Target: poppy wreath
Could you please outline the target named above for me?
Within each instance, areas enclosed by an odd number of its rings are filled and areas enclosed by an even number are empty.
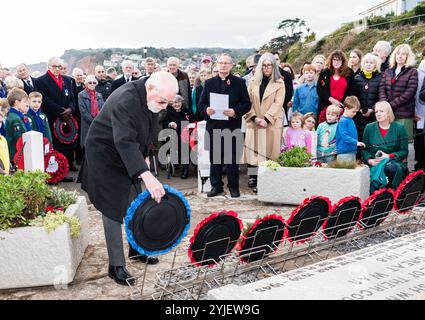
[[[339,200],[333,207],[328,217],[325,221],[322,226],[323,233],[325,240],[338,238],[344,236],[350,232],[358,222],[360,217],[361,211],[361,201],[359,197],[353,196],[348,196]]]
[[[182,193],[165,184],[162,186],[166,192],[164,198],[171,194],[180,200],[185,210],[185,219],[180,222],[184,224],[184,228],[178,233],[174,232],[172,237],[166,238],[162,237],[161,242],[168,242],[168,244],[162,244],[162,248],[150,249],[152,248],[144,248],[137,237],[137,235],[133,227],[133,223],[137,223],[137,217],[142,215],[138,215],[138,209],[151,200],[151,196],[148,190],[138,194],[137,198],[133,201],[128,209],[124,220],[127,239],[130,246],[140,254],[150,256],[164,254],[174,249],[183,239],[188,233],[190,226],[190,213],[191,211],[189,203]],[[145,215],[150,216],[152,212],[147,211],[142,213]],[[155,204],[155,206],[162,205],[160,204]],[[164,203],[165,199],[160,202]],[[169,241],[174,238],[172,242]]]
[[[189,144],[192,151],[195,150],[196,147],[198,142],[197,135],[197,122],[195,122],[195,125],[193,129],[191,129],[190,130],[189,125],[183,128],[181,133],[180,135],[182,142],[187,143]]]
[[[50,184],[56,184],[63,180],[63,178],[67,176],[69,171],[69,164],[67,158],[61,153],[53,149],[49,154],[45,156],[45,172],[51,175],[47,182]]]
[[[22,136],[18,138],[16,145],[16,152],[14,158],[14,162],[17,168],[21,170],[24,170],[24,157],[23,146],[24,148],[23,140],[23,136]],[[52,148],[50,141],[45,137],[43,137],[43,142],[44,150],[43,148],[44,153],[44,157],[45,157],[51,152]]]
[[[74,142],[78,137],[78,125],[76,120],[74,117],[70,116],[68,119],[64,120],[60,118],[57,118],[53,125],[53,129],[55,137],[62,143],[65,144],[70,144]]]
[[[298,214],[303,213],[303,209],[304,210],[313,204],[317,204],[320,202],[327,205],[326,212],[322,212],[320,220],[326,219],[328,215],[332,210],[332,205],[330,199],[326,197],[318,196],[311,196],[313,197],[306,198],[297,208],[293,210],[289,218],[286,222],[286,227],[284,231],[284,236],[291,242],[295,241],[298,244],[302,244],[307,242],[311,240],[315,236],[317,231],[323,223],[316,223],[315,227],[307,232],[300,235],[296,234],[294,236],[290,230],[296,227],[299,229],[304,224],[306,219],[300,221],[299,225],[291,226],[292,222],[296,219]]]
[[[419,170],[408,175],[398,187],[395,192],[394,197],[394,208],[398,213],[406,214],[410,212],[413,206],[414,206],[421,202],[424,197],[425,185],[425,171]],[[410,201],[414,199],[408,196],[417,195],[416,201]],[[413,188],[420,190],[413,191],[411,190]]]
[[[211,214],[211,215],[199,222],[195,229],[193,234],[189,241],[188,256],[192,263],[199,267],[203,265],[197,257],[196,250],[193,249],[197,240],[198,234],[202,231],[203,227],[207,226],[210,222],[224,215],[232,217],[236,219],[239,229],[239,235],[243,228],[243,222],[238,218],[238,214],[234,211],[230,211],[222,210],[223,211],[218,211]],[[230,241],[229,246],[228,246],[225,254],[228,255],[233,250],[237,243],[236,238],[235,241]],[[207,267],[211,267],[215,265],[215,263],[209,263]],[[204,248],[200,250],[206,250]],[[234,239],[229,239],[232,240]]]
[[[394,194],[393,190],[386,188],[381,189],[377,190],[369,197],[363,202],[362,206],[361,213],[357,226],[361,229],[367,229],[378,226],[380,224],[384,221],[393,208],[394,204]]]
[[[253,225],[248,228],[243,234],[237,246],[240,258],[242,262],[250,262],[262,259],[271,253],[276,251],[278,247],[284,239],[284,235],[285,221],[280,215],[272,214],[256,220]]]

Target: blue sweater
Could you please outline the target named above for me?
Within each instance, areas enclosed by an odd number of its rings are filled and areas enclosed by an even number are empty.
[[[293,102],[293,112],[297,111],[303,114],[310,112],[313,112],[316,116],[317,114],[319,99],[317,92],[317,86],[315,81],[310,87],[307,83],[305,83],[299,86],[295,91]]]
[[[353,119],[343,115],[340,119],[337,126],[336,137],[336,148],[338,154],[351,153],[357,153],[357,145],[358,139],[357,130]]]

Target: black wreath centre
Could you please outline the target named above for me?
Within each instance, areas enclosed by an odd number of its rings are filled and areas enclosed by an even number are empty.
[[[346,235],[357,223],[360,216],[361,210],[361,203],[357,199],[353,199],[345,202],[335,208],[333,213],[329,216],[324,229],[324,232],[327,238],[330,239],[341,237]]]
[[[251,262],[256,261],[262,259],[266,257],[272,252],[274,252],[274,247],[280,244],[284,234],[284,230],[285,224],[281,220],[275,219],[269,219],[264,221],[259,224],[246,235],[246,238],[240,252],[241,260],[245,262]]]
[[[148,251],[159,251],[164,250],[170,247],[179,239],[188,223],[187,210],[182,200],[177,196],[168,192],[163,197],[159,204],[151,198],[144,201],[138,206],[132,220],[129,222],[129,227],[133,234],[135,242],[142,248]]]
[[[425,190],[425,174],[419,174],[413,178],[410,182],[409,181],[401,191],[396,199],[395,198],[397,208],[401,212],[411,209],[414,206],[421,200],[424,194]]]
[[[382,223],[391,211],[394,205],[394,195],[389,191],[385,191],[373,198],[367,206],[363,208],[363,214],[361,219],[360,224],[363,229],[369,229],[379,225]]]
[[[287,231],[290,238],[294,241],[301,241],[310,238],[321,226],[327,217],[329,213],[329,208],[328,204],[325,200],[318,198],[314,199],[299,210],[292,220],[287,226]]]
[[[202,265],[210,265],[219,262],[220,258],[230,253],[235,246],[241,234],[241,228],[238,219],[230,215],[224,214],[220,214],[206,223],[198,232],[190,248],[193,253],[194,260]]]

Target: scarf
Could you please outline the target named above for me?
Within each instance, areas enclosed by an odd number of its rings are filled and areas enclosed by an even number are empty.
[[[11,108],[9,111],[9,113],[12,113],[17,114],[24,123],[25,127],[27,132],[32,130],[31,125],[27,117],[22,113],[18,110],[14,108]]]
[[[374,73],[374,71],[368,72],[364,70],[363,69],[363,73],[366,79],[370,80],[372,77]]]
[[[33,111],[35,110],[29,109],[28,113],[33,116],[33,118],[37,125],[38,130],[37,131],[43,134],[44,134],[44,122],[42,118],[41,117],[41,110],[40,108],[37,112]]]
[[[50,76],[53,79],[60,89],[62,92],[63,84],[63,80],[61,75],[59,73],[59,75],[57,78],[49,69],[47,72]]]
[[[97,94],[96,90],[89,90],[88,88],[84,89],[86,90],[90,97],[90,112],[93,118],[94,118],[98,115],[99,111],[98,103],[97,102],[97,98],[96,94]]]

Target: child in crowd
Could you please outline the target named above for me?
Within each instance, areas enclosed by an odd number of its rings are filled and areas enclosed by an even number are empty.
[[[186,125],[194,120],[193,114],[184,106],[184,100],[182,96],[178,95],[177,94],[172,105],[167,107],[167,113],[164,119],[163,125],[164,129],[169,128],[176,130],[178,141],[175,142],[178,143],[178,163],[182,165],[182,169],[181,178],[184,179],[188,178],[189,174],[189,147],[182,152],[181,145],[181,139],[182,125],[186,124]],[[171,146],[173,148],[171,152],[175,151],[175,145],[173,142]]]
[[[319,99],[317,92],[316,77],[316,71],[313,65],[309,64],[305,64],[302,70],[305,82],[298,87],[295,91],[293,101],[292,112],[299,112],[304,115],[311,112],[315,115],[317,114]]]
[[[365,147],[364,143],[358,141],[357,130],[353,118],[360,109],[360,103],[357,97],[353,96],[348,96],[344,101],[344,112],[337,125],[336,138],[337,160],[342,161],[348,162],[356,160],[357,147]]]
[[[290,122],[290,127],[285,129],[283,135],[284,141],[284,145],[282,148],[286,147],[289,148],[296,146],[305,147],[307,148],[307,152],[311,153],[312,142],[310,133],[306,130],[303,129],[304,123],[304,119],[301,113],[295,111],[292,115]]]
[[[0,136],[0,175],[7,175],[9,174],[10,164],[9,153],[7,141],[5,137],[1,135]]]
[[[10,108],[7,118],[6,123],[6,138],[8,143],[9,155],[12,162],[16,152],[16,145],[17,141],[22,134],[28,131],[32,130],[31,120],[25,115],[28,111],[28,97],[27,93],[23,90],[18,88],[14,88],[8,93],[7,98]]]
[[[43,137],[47,138],[52,144],[52,136],[47,117],[45,114],[41,112],[40,108],[42,103],[42,94],[36,91],[34,91],[29,94],[29,104],[30,108],[27,115],[31,118],[32,122],[32,126],[33,130],[37,131],[43,134]]]
[[[6,137],[5,122],[5,114],[1,108],[0,109],[0,136]]]
[[[314,159],[315,157],[316,159],[317,149],[317,132],[315,131],[315,127],[316,121],[314,112],[310,112],[305,114],[303,118],[304,120],[304,124],[303,129],[307,131],[311,136],[311,153]]]
[[[340,107],[333,105],[329,105],[326,110],[326,122],[323,122],[318,126],[317,131],[318,142],[317,147],[317,157],[319,162],[325,163],[329,163],[335,159],[336,145],[336,133],[338,120],[341,111]]]

